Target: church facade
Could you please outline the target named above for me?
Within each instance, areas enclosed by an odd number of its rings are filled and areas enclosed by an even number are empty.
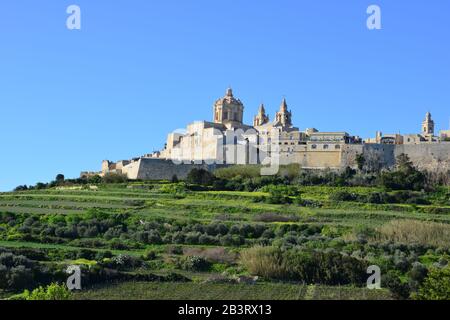
[[[225,96],[214,102],[213,111],[213,122],[205,121],[195,122],[188,125],[185,132],[169,134],[165,148],[156,157],[180,163],[201,162],[232,165],[237,164],[268,164],[276,156],[281,165],[293,163],[298,163],[306,168],[339,168],[341,164],[341,154],[346,144],[362,143],[360,139],[345,132],[320,132],[315,129],[308,129],[301,131],[292,125],[292,113],[288,107],[286,99],[283,99],[273,121],[271,121],[265,110],[265,106],[261,104],[253,121],[253,125],[243,124],[244,104],[234,96],[232,89],[227,89]]]

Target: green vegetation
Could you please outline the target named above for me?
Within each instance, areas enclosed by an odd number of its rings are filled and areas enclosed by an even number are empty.
[[[53,283],[46,287],[47,288],[42,287],[42,286],[36,289],[31,292],[29,290],[25,290],[22,294],[14,296],[10,299],[15,300],[36,300],[40,301],[49,300],[71,300],[73,296],[71,292],[63,285],[55,284],[57,283]]]
[[[412,220],[393,220],[378,229],[376,240],[381,241],[389,241],[397,243],[402,243],[406,244],[411,243],[416,243],[422,245],[432,245],[438,247],[444,247],[450,245],[450,225],[448,224],[429,222],[424,222]]]
[[[430,273],[423,283],[419,290],[419,293],[415,297],[416,299],[427,300],[450,300],[450,285],[449,287],[450,279],[450,265],[445,268],[434,268]]]
[[[320,252],[316,251],[309,251],[294,249],[284,250],[278,247],[254,247],[244,250],[241,254],[241,260],[243,264],[251,273],[265,278],[290,281],[299,281],[303,283],[312,284],[343,285],[352,284],[357,286],[361,286],[366,278],[367,263],[359,259],[342,255],[335,251]]]
[[[48,294],[63,298],[65,294],[51,283],[65,283],[67,266],[75,264],[82,268],[82,291],[73,293],[74,299],[375,299],[440,299],[449,295],[448,267],[450,258],[450,187],[430,183],[426,174],[417,174],[404,158],[396,170],[379,174],[348,169],[341,173],[300,171],[296,166],[283,167],[279,176],[261,178],[258,166],[225,168],[213,174],[200,170],[192,171],[186,182],[175,177],[169,182],[125,181],[122,176],[69,180],[60,175],[52,183],[19,188],[14,193],[0,193],[0,298],[21,297],[46,299]],[[381,269],[383,290],[365,290],[368,265],[378,265]],[[401,190],[393,185],[393,181],[406,183]],[[399,172],[406,172],[411,180],[399,178]]]
[[[365,289],[349,287],[307,286],[295,284],[283,283],[258,283],[253,285],[201,282],[177,283],[127,282],[118,284],[97,286],[89,290],[78,292],[73,297],[78,300],[102,300],[106,299],[123,300],[254,300],[258,301],[271,300],[314,300],[318,299],[335,300],[386,300],[392,298],[387,290],[373,291]]]

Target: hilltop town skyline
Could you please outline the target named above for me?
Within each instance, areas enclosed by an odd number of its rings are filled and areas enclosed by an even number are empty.
[[[312,126],[321,131],[345,131],[363,138],[374,138],[377,130],[387,134],[399,133],[418,133],[426,111],[431,112],[438,132],[448,128],[450,68],[446,13],[450,11],[450,4],[445,2],[436,7],[420,1],[413,3],[406,1],[379,1],[383,19],[382,30],[368,30],[366,25],[368,4],[328,1],[326,5],[311,1],[298,2],[293,0],[246,2],[235,6],[223,1],[161,2],[135,1],[133,7],[120,1],[113,5],[106,2],[78,1],[82,14],[81,30],[68,30],[66,26],[66,6],[45,0],[27,5],[27,11],[18,2],[3,3],[3,12],[8,12],[0,23],[9,33],[4,34],[0,54],[4,76],[0,79],[2,115],[4,122],[0,128],[0,136],[3,155],[0,165],[11,168],[0,175],[0,191],[10,190],[19,185],[50,181],[58,172],[74,178],[82,170],[97,170],[101,159],[124,159],[162,149],[168,133],[195,120],[211,120],[211,106],[229,85],[245,105],[244,123],[251,124],[261,102],[272,120],[284,96],[292,112],[292,122],[302,130]],[[105,3],[111,10],[104,12]]]

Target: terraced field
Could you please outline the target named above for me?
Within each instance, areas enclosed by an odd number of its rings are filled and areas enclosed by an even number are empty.
[[[376,247],[368,232],[364,242],[359,242],[358,229],[376,230],[392,221],[417,221],[445,226],[450,226],[450,208],[447,197],[449,190],[442,192],[443,196],[429,196],[430,203],[426,205],[393,203],[389,204],[377,204],[354,201],[333,201],[330,196],[342,191],[366,195],[381,191],[377,188],[301,187],[301,197],[314,205],[274,204],[260,200],[271,196],[267,192],[206,191],[178,190],[178,185],[145,183],[141,185],[128,184],[102,185],[95,189],[65,190],[48,189],[0,194],[0,246],[19,254],[29,249],[40,251],[35,256],[48,256],[43,263],[59,266],[78,259],[83,259],[110,267],[112,257],[129,256],[140,260],[151,252],[151,257],[124,273],[135,277],[137,281],[123,281],[114,285],[92,284],[74,296],[78,299],[306,299],[386,299],[391,297],[387,290],[373,291],[353,286],[332,286],[322,285],[306,286],[301,283],[271,281],[267,278],[255,285],[217,283],[210,278],[248,276],[253,273],[239,258],[239,252],[256,245],[268,244],[316,249],[332,248],[350,256],[377,262],[385,255],[396,255],[395,250],[407,250],[405,254],[411,254],[411,249]],[[425,243],[424,251],[414,253],[422,262],[426,253],[430,264],[446,257],[447,248],[428,248]],[[202,256],[210,261],[209,269],[201,272],[185,265],[190,256]],[[186,278],[188,282],[166,281],[162,282],[140,281],[141,277],[170,277],[173,272]],[[0,291],[0,297],[9,295]],[[364,252],[374,250],[371,254]]]

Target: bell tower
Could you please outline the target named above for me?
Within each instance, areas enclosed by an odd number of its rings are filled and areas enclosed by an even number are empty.
[[[429,112],[427,112],[425,118],[425,119],[422,123],[422,135],[425,137],[430,137],[434,136],[435,127],[434,126],[434,121],[432,120],[431,113]]]
[[[253,127],[261,126],[269,122],[269,118],[266,114],[264,104],[261,104],[259,108],[258,114],[254,117]]]
[[[276,113],[276,116],[275,125],[285,127],[292,127],[292,115],[290,111],[288,109],[287,103],[285,98],[284,98],[281,104],[279,112]]]

